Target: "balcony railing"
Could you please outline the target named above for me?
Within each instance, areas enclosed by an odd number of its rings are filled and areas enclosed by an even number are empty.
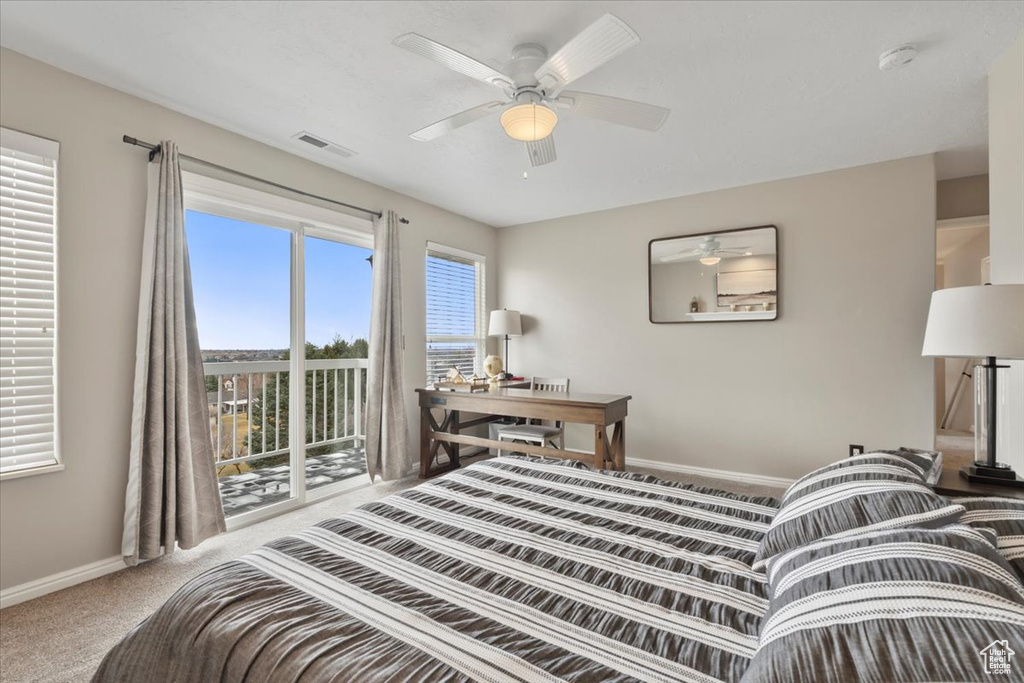
[[[289,441],[289,360],[203,363],[207,381],[210,424],[217,467],[222,474],[227,466],[235,465],[240,473],[242,463],[286,455],[290,452]],[[305,398],[306,406],[305,444],[308,454],[314,449],[348,446],[359,448],[364,440],[364,389],[368,359],[306,360]]]

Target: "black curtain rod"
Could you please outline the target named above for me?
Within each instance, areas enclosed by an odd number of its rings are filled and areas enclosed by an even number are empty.
[[[378,217],[382,217],[382,212],[365,208],[307,192],[269,180],[255,176],[211,162],[184,154],[179,154],[180,158],[199,164],[248,179],[301,195],[337,205]],[[160,145],[153,145],[124,134],[123,139],[124,143],[144,148],[149,150],[149,158],[151,162],[160,151]],[[409,224],[409,220],[403,217],[398,220],[403,224]]]

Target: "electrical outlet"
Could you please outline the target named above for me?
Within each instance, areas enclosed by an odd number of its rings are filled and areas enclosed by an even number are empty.
[[[861,455],[865,452],[865,448],[863,445],[851,444],[849,446],[849,457]]]

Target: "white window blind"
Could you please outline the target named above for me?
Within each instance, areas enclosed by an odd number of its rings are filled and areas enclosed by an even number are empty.
[[[428,243],[426,255],[426,307],[427,311],[426,350],[426,383],[432,383],[454,366],[467,376],[482,368],[486,347],[485,294],[484,257],[434,243]]]
[[[15,475],[60,463],[56,433],[56,216],[58,143],[0,127],[0,476]]]

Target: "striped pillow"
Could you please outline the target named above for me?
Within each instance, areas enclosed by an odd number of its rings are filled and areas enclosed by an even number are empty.
[[[789,487],[781,499],[783,504],[813,492],[842,482],[880,480],[893,480],[923,483],[925,478],[925,470],[910,460],[892,454],[876,452],[848,458],[819,468],[800,478]]]
[[[770,563],[768,574],[771,601],[761,629],[758,648],[742,680],[746,683],[765,681],[948,681],[985,680],[984,664],[979,652],[997,640],[1019,653],[1024,653],[1024,587],[984,534],[963,524],[936,529],[895,529],[827,540],[782,554]],[[1018,674],[1024,664],[1013,660],[1010,673]]]
[[[849,536],[864,531],[911,527],[932,528],[957,522],[964,508],[935,494],[923,483],[922,472],[915,464],[895,456],[884,454],[869,454],[843,460],[815,471],[795,482],[784,494],[779,512],[774,518],[756,554],[753,569],[761,569],[775,555],[825,538]]]
[[[998,549],[1020,578],[1024,582],[1024,499],[1016,499],[996,497],[965,497],[951,499],[951,502],[962,505],[966,510],[961,519],[962,522],[976,528],[988,528],[993,530],[997,536]]]
[[[925,481],[930,485],[934,485],[937,481],[942,471],[942,453],[908,448],[904,447],[894,450],[886,450],[876,451],[876,453],[891,454],[899,457],[917,465],[922,470]]]

